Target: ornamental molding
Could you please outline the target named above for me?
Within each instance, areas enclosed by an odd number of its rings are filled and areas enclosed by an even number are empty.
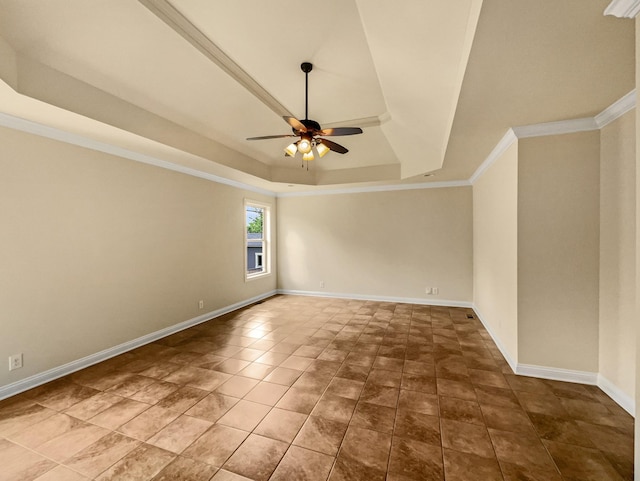
[[[608,7],[604,10],[604,15],[609,15],[614,16],[620,18],[635,18],[640,12],[640,0],[612,0]]]

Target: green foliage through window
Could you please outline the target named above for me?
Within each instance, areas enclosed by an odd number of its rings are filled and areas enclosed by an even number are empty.
[[[252,219],[251,219],[247,225],[247,233],[263,233],[263,220],[264,216],[261,209],[256,209],[257,212],[254,211],[256,216]]]

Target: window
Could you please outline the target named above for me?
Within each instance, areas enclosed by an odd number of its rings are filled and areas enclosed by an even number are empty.
[[[245,278],[249,279],[270,273],[269,242],[269,216],[270,206],[247,200],[245,200]]]

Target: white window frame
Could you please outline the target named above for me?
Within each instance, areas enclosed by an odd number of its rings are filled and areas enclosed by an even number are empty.
[[[270,229],[271,225],[270,219],[272,205],[249,199],[244,199],[243,217],[244,235],[244,263],[243,268],[245,275],[245,282],[266,276],[271,275],[271,251],[270,247],[271,243]],[[246,216],[248,207],[253,207],[262,209],[264,214],[263,223],[262,254],[262,270],[258,272],[248,272],[248,244],[247,225]],[[252,238],[252,242],[260,241]],[[258,254],[256,253],[256,259]]]

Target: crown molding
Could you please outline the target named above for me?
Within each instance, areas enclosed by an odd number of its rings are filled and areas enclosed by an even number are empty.
[[[635,18],[640,12],[640,0],[612,0],[611,2],[605,10],[603,15],[607,15],[614,16],[620,18]]]
[[[513,131],[519,139],[526,138],[573,133],[587,131],[598,130],[598,125],[593,117],[575,119],[552,122],[527,125],[523,126],[513,127]]]
[[[635,88],[620,99],[604,110],[599,114],[595,116],[595,121],[599,128],[602,128],[620,117],[629,111],[636,107],[637,97]]]
[[[460,181],[450,181],[423,183],[384,185],[334,189],[294,192],[276,193],[277,198],[315,196],[332,195],[361,193],[382,192],[395,191],[432,189],[441,188],[464,187],[471,186],[471,182],[464,180]]]
[[[514,141],[519,139],[599,130],[636,107],[636,90],[634,89],[612,104],[600,113],[593,117],[552,122],[527,125],[510,128],[492,151],[469,179],[470,184],[474,184],[479,177],[499,158]]]
[[[126,149],[113,144],[102,142],[80,135],[0,112],[0,126],[5,127],[74,145],[96,151],[147,164],[222,184],[265,195],[275,197],[274,192],[256,187],[240,182],[167,161],[145,154]]]
[[[469,184],[474,184],[477,180],[514,142],[518,140],[518,138],[512,128],[509,128],[502,138],[483,162],[469,179]]]

